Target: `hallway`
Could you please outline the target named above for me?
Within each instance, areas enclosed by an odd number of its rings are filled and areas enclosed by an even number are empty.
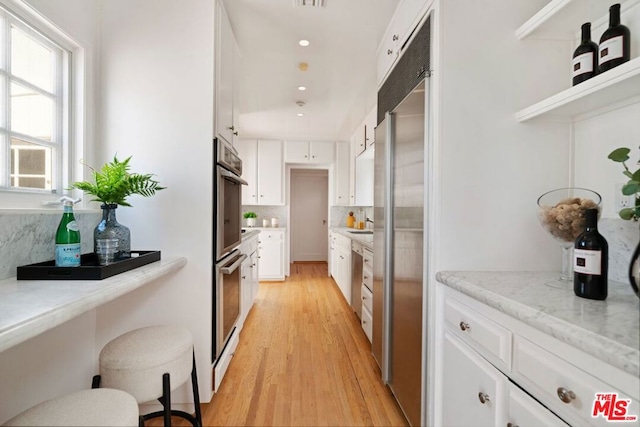
[[[209,404],[203,405],[203,423],[207,426],[269,426],[273,425],[290,426],[406,425],[406,421],[390,392],[380,381],[378,368],[370,353],[370,345],[356,317],[331,278],[327,276],[327,263],[297,263],[291,265],[291,276],[284,282],[262,282],[255,304],[245,322],[234,358],[218,392]]]

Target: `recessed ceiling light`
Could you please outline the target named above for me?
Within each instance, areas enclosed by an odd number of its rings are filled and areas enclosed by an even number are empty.
[[[307,40],[303,39],[299,41],[299,45],[305,47],[309,46],[310,42]]]
[[[305,91],[306,89],[306,87],[304,86],[298,86],[298,90],[301,91]]]
[[[304,113],[297,113],[298,118],[299,117],[303,117],[304,115]]]

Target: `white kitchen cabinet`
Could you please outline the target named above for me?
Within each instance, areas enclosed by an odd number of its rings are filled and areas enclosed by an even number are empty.
[[[331,231],[329,233],[329,251],[330,249],[329,258],[330,261],[329,266],[329,276],[333,277],[335,281],[338,273],[337,265],[338,266],[337,258],[338,256],[338,252],[336,246],[336,233]]]
[[[259,236],[259,260],[258,271],[260,280],[275,280],[279,281],[285,279],[285,229],[273,229],[263,228]]]
[[[366,117],[364,126],[365,130],[365,135],[366,149],[372,147],[375,142],[375,129],[377,125],[377,107],[375,106]]]
[[[516,427],[535,427],[539,426],[552,427],[567,427],[568,425],[513,383],[509,381],[508,388],[508,411],[507,426]]]
[[[242,204],[247,205],[284,205],[284,166],[283,141],[277,140],[257,140],[239,139],[236,143],[236,148],[243,162],[243,172],[242,177],[248,182],[248,186],[243,186],[242,195]]]
[[[247,316],[253,305],[257,292],[258,282],[257,269],[258,247],[258,239],[259,235],[255,235],[243,240],[240,248],[241,252],[247,256],[241,266],[241,313],[236,328],[240,332]]]
[[[215,100],[216,110],[215,125],[216,135],[231,144],[234,142],[234,138],[237,134],[236,125],[237,127],[234,106],[235,90],[235,69],[238,65],[236,62],[238,58],[237,45],[229,20],[223,5],[222,1],[216,1],[216,25],[215,74],[216,86]]]
[[[353,181],[351,177],[351,162],[352,164],[351,148],[349,143],[340,142],[336,144],[336,160],[334,168],[335,178],[334,204],[337,206],[352,206],[355,202],[355,195]]]
[[[377,81],[379,86],[383,83],[405,47],[411,36],[425,14],[427,9],[428,0],[401,0],[397,7],[378,48],[377,53]]]
[[[307,141],[286,141],[285,158],[285,163],[301,163],[324,164],[330,164],[334,162],[335,158],[335,142]]]
[[[365,130],[365,124],[364,122],[359,126],[357,127],[353,134],[351,138],[352,147],[352,151],[353,155],[357,157],[361,153],[366,149]]]
[[[437,293],[439,312],[436,323],[436,330],[443,343],[439,348],[442,373],[440,405],[442,425],[506,426],[564,426],[568,425],[605,426],[611,424],[603,417],[591,417],[595,393],[616,393],[619,399],[629,399],[627,414],[638,414],[640,407],[638,402],[639,380],[601,361],[597,361],[582,351],[528,326],[513,318],[459,292],[438,284]]]
[[[362,310],[361,325],[366,335],[370,342],[372,341],[372,317],[373,295],[371,291],[363,283],[361,286]],[[356,286],[356,283],[352,283],[352,286]],[[363,275],[366,274],[363,269]]]
[[[442,390],[443,412],[443,425],[450,426],[505,426],[507,415],[507,400],[506,396],[508,380],[504,375],[449,331],[445,329],[444,336],[444,343],[442,347],[443,361],[443,385]]]
[[[334,278],[339,288],[346,300],[348,304],[351,304],[351,239],[336,232],[335,237],[336,242],[334,248],[336,252],[336,273]]]

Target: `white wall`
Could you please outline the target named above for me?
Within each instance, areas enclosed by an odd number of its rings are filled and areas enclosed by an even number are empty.
[[[95,311],[91,311],[79,317],[47,332],[5,351],[0,354],[0,424],[25,409],[44,400],[69,392],[90,387],[92,376],[95,372],[94,367],[94,342],[96,315]],[[69,37],[82,46],[81,53],[85,60],[85,79],[80,83],[85,87],[84,108],[82,112],[85,118],[84,126],[81,130],[85,138],[93,144],[94,140],[95,118],[93,104],[95,100],[96,64],[98,32],[97,18],[98,8],[96,1],[88,0],[26,0],[26,3],[35,9]],[[91,159],[91,147],[84,146],[79,148],[84,158]],[[19,3],[13,6],[20,8]]]
[[[449,0],[437,2],[436,10],[440,32],[435,39],[441,54],[435,58],[435,97],[439,111],[440,127],[436,129],[435,175],[440,177],[435,186],[438,223],[435,230],[439,244],[435,245],[436,270],[543,270],[560,269],[561,247],[541,228],[536,215],[536,200],[543,192],[570,184],[569,157],[570,153],[569,130],[567,124],[541,123],[518,123],[514,117],[516,111],[553,93],[566,85],[568,74],[567,62],[572,55],[567,45],[547,40],[518,41],[514,31],[546,2],[542,0],[516,3],[504,0],[489,0],[481,2]]]
[[[115,154],[122,158],[132,155],[132,170],[143,173],[155,173],[162,185],[169,187],[148,199],[137,196],[131,198],[132,208],[118,208],[118,221],[131,228],[133,249],[160,249],[163,256],[185,256],[189,261],[184,269],[153,287],[127,297],[126,301],[112,303],[98,310],[97,325],[100,332],[96,339],[99,344],[133,327],[159,323],[169,323],[183,325],[191,330],[195,338],[201,398],[208,401],[211,395],[211,356],[212,244],[212,173],[214,38],[214,1],[204,0],[103,0],[101,4],[101,57],[99,159],[106,162]]]

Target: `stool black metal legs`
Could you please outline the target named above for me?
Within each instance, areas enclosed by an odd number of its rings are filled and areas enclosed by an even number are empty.
[[[194,399],[195,417],[185,411],[175,410],[171,410],[171,398],[170,373],[163,374],[163,396],[157,399],[163,405],[163,410],[141,416],[139,426],[144,427],[144,420],[160,417],[164,417],[164,427],[171,427],[171,417],[176,416],[187,420],[195,427],[202,427],[202,417],[199,399],[199,395],[195,357],[193,353],[193,362],[191,374],[193,398]],[[92,382],[92,388],[99,388],[101,380],[100,375],[94,375]]]

